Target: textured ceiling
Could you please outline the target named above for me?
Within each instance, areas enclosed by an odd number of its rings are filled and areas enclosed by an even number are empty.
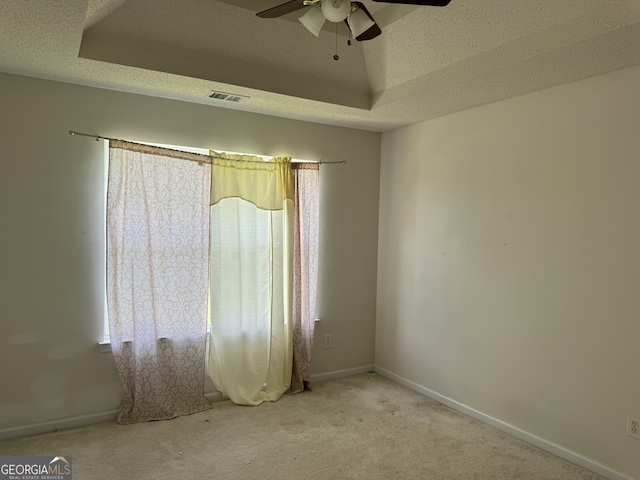
[[[640,3],[636,0],[454,0],[445,8],[392,5],[363,0],[384,32],[378,38],[348,46],[346,25],[328,23],[317,39],[296,20],[305,10],[277,19],[260,19],[254,13],[278,4],[279,0],[219,0],[1,0],[0,13],[0,71],[298,119],[378,131],[383,131],[472,107],[626,67],[640,64]],[[208,99],[207,94],[213,90],[247,96],[239,103]],[[336,50],[341,60],[332,60]]]

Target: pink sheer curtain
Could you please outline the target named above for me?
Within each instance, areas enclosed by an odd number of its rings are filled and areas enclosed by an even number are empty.
[[[294,233],[293,300],[293,361],[292,378],[289,393],[298,393],[306,389],[312,389],[309,371],[310,367],[316,315],[316,300],[318,265],[319,205],[319,170],[317,164],[297,164],[293,170],[295,185]]]
[[[107,208],[107,300],[112,350],[124,392],[118,415],[118,423],[125,424],[172,418],[208,409],[210,405],[204,396],[205,358],[208,282],[210,169],[209,157],[111,140]]]

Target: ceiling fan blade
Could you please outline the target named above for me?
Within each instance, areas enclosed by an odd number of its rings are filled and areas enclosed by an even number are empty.
[[[399,4],[409,4],[425,6],[434,6],[443,7],[448,5],[451,0],[372,0],[376,2]]]
[[[369,40],[374,38],[378,36],[382,33],[381,29],[376,23],[375,25],[365,32],[357,37],[356,36],[356,40],[361,41]]]
[[[368,16],[370,20],[374,22],[374,25],[356,37],[354,38],[359,41],[363,41],[372,39],[376,37],[382,33],[381,29],[375,21],[375,20],[364,5],[363,3],[355,1],[351,2],[351,3],[356,5],[358,9],[360,9]],[[348,20],[344,20],[348,28],[349,26]]]
[[[291,0],[284,3],[273,7],[263,11],[257,13],[256,16],[263,18],[276,18],[293,12],[303,8],[306,6],[302,0]]]

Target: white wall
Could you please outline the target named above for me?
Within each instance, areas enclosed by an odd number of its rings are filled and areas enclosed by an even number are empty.
[[[640,441],[626,436],[627,414],[640,414],[640,66],[436,119],[383,134],[381,178],[376,347],[376,365],[393,375],[582,456],[640,479]]]
[[[85,420],[104,418],[99,414],[116,410],[122,393],[111,354],[99,353],[96,345],[102,334],[104,277],[102,223],[103,195],[103,144],[92,139],[67,135],[70,129],[109,137],[271,155],[287,154],[301,159],[348,160],[347,166],[321,166],[321,257],[318,306],[320,316],[311,374],[319,374],[374,364],[375,311],[380,134],[275,118],[205,106],[0,74],[0,218],[2,222],[0,240],[0,436],[30,432],[29,427],[51,421],[51,428],[86,415]],[[333,334],[333,349],[324,351],[321,337],[326,333]]]

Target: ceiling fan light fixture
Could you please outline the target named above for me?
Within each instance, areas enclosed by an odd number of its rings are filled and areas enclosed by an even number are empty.
[[[311,33],[317,37],[319,37],[319,34],[326,20],[323,14],[319,8],[312,6],[305,14],[298,18],[298,19]]]
[[[358,8],[349,15],[347,20],[349,28],[352,33],[354,38],[357,38],[375,25],[375,22],[369,18],[369,17],[364,11]]]
[[[351,11],[351,2],[348,0],[325,0],[321,2],[321,9],[324,16],[328,21],[336,23],[344,21],[349,15]]]

